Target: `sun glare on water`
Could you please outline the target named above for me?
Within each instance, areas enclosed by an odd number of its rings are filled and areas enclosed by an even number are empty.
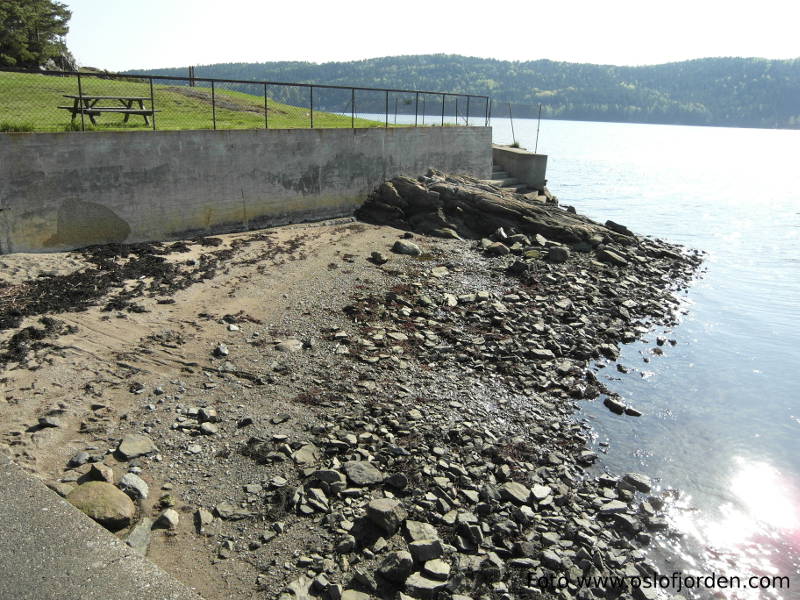
[[[685,532],[704,548],[703,565],[693,564],[696,574],[703,575],[712,570],[720,575],[736,575],[744,579],[752,575],[789,576],[793,587],[800,582],[796,576],[800,559],[800,489],[776,468],[767,462],[735,457],[728,487],[729,501],[719,506],[717,515],[712,517],[706,511],[686,510],[686,499],[671,510],[671,517],[676,527]],[[762,590],[719,591],[715,597],[735,599],[766,598],[795,598],[795,590]]]

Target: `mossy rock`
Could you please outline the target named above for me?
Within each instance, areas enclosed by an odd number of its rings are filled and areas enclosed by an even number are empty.
[[[98,481],[90,481],[75,488],[66,498],[68,502],[111,531],[117,531],[130,525],[136,513],[136,508],[129,496],[110,483]]]

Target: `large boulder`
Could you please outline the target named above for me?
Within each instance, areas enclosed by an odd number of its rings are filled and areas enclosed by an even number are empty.
[[[129,496],[110,483],[99,481],[91,481],[76,487],[66,498],[70,503],[90,517],[111,531],[117,531],[130,525],[136,513],[136,508]]]

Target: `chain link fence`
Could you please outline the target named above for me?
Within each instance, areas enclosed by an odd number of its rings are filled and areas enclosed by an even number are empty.
[[[0,70],[0,132],[31,131],[42,132],[65,131],[241,129],[340,128],[488,125],[489,117],[489,97],[483,96],[409,90],[379,89],[291,83],[226,80],[221,79],[126,75],[97,72],[73,72]]]

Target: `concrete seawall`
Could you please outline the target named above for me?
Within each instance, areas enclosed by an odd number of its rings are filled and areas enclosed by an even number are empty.
[[[397,175],[417,175],[432,167],[445,171],[487,178],[491,171],[491,129],[484,127],[207,131],[110,132],[35,134],[0,134],[0,253],[56,251],[100,243],[153,241],[226,232],[349,215],[375,185]]]

